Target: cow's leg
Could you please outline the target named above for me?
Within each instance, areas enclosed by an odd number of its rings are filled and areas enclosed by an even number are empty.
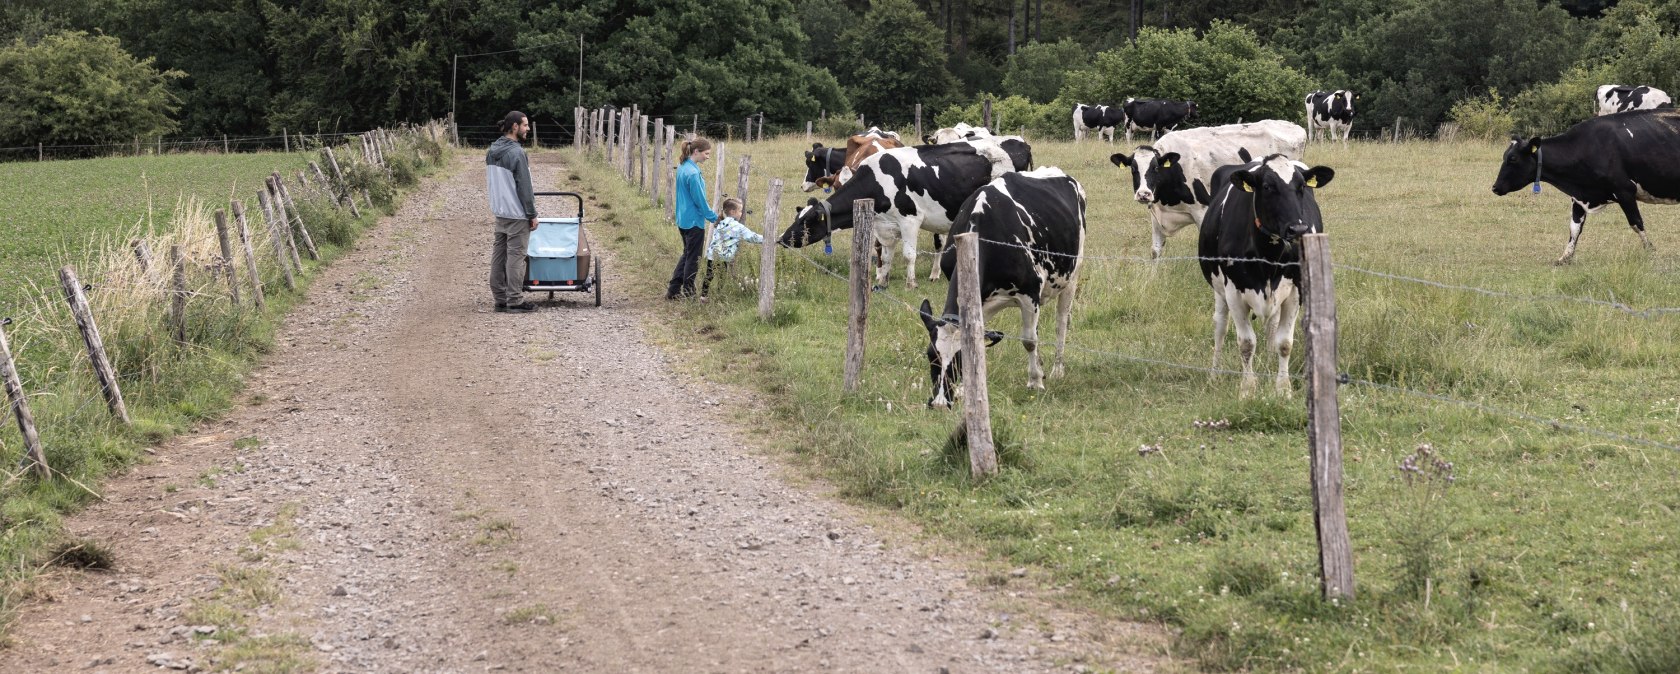
[[[906,262],[906,269],[905,273],[908,289],[917,289],[916,276],[917,246],[919,239],[920,230],[918,221],[915,228],[905,230],[905,234],[902,238],[902,254]]]
[[[1038,301],[1030,296],[1021,295],[1016,298],[1021,310],[1021,340],[1027,353],[1028,367],[1028,380],[1027,385],[1028,389],[1044,390],[1044,376],[1037,347],[1037,320],[1040,307]]]
[[[1293,390],[1288,373],[1295,329],[1299,314],[1299,291],[1292,290],[1281,300],[1274,314],[1276,318],[1271,324],[1272,334],[1268,336],[1269,342],[1273,344],[1278,360],[1278,370],[1274,383],[1277,392],[1291,398]]]
[[[1158,259],[1162,254],[1164,250],[1164,243],[1167,235],[1160,217],[1152,208],[1151,219],[1151,232],[1152,236],[1151,259]]]
[[[932,262],[928,279],[930,282],[939,280],[942,273],[939,263],[939,255],[942,250],[942,241],[939,233],[932,233],[932,254],[930,258]]]
[[[1212,368],[1216,371],[1220,367],[1223,344],[1227,331],[1227,325],[1229,314],[1229,305],[1227,301],[1226,290],[1222,277],[1217,276],[1212,279],[1214,285],[1214,298],[1213,317],[1214,335]],[[1211,373],[1210,378],[1217,376],[1217,373]]]
[[[882,249],[879,264],[876,270],[876,282],[874,288],[878,290],[885,290],[893,265],[894,256],[890,252],[897,239],[897,223],[891,223],[877,220],[875,234],[877,243]]]
[[[1588,215],[1602,209],[1606,204],[1602,203],[1596,204],[1589,204],[1573,199],[1570,227],[1570,234],[1565,250],[1560,258],[1554,263],[1558,265],[1568,264],[1574,255]]]
[[[1655,249],[1647,238],[1642,218],[1637,205],[1637,197],[1633,194],[1617,194],[1617,202],[1623,211],[1630,227],[1639,237],[1644,248],[1648,250]]]
[[[1050,374],[1051,378],[1061,378],[1064,374],[1064,359],[1063,354],[1069,325],[1072,306],[1077,292],[1077,278],[1070,280],[1068,286],[1057,296],[1056,325],[1056,336],[1055,351],[1052,369]]]
[[[1257,309],[1264,309],[1264,298],[1256,291],[1238,291],[1228,286],[1230,294],[1235,296],[1228,298],[1228,302],[1236,312],[1235,326],[1238,342],[1239,354],[1242,365],[1242,380],[1238,393],[1243,397],[1252,396],[1257,386],[1257,379],[1254,370],[1253,362],[1257,344],[1257,336],[1249,316]]]

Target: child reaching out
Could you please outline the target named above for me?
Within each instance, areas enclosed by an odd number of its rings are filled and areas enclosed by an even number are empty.
[[[723,201],[720,209],[723,216],[716,224],[710,244],[706,251],[706,266],[699,298],[701,302],[706,302],[710,283],[713,277],[714,259],[718,264],[723,272],[727,272],[728,265],[734,260],[740,242],[763,244],[763,238],[739,221],[742,210],[742,204],[738,199],[728,198]]]

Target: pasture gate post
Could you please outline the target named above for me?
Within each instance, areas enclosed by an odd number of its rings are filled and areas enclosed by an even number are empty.
[[[170,254],[173,276],[170,316],[170,321],[174,338],[177,344],[183,346],[187,345],[185,328],[186,320],[185,314],[187,298],[185,257],[181,244],[173,244],[170,250]]]
[[[42,479],[50,478],[51,472],[47,464],[31,411],[19,377],[4,328],[11,319],[0,320],[0,373],[11,409],[19,427],[24,444],[25,454],[31,461],[35,470]]]
[[[922,103],[916,103],[914,109],[915,124],[914,129],[914,139],[912,144],[917,144],[921,142],[922,136]]]
[[[320,260],[320,254],[297,208],[281,175],[277,171],[273,173],[274,183],[278,191],[277,200],[283,202],[290,213],[297,232],[303,239],[306,249],[312,260]]]
[[[265,210],[271,207],[276,224],[284,234],[287,251],[295,269],[301,272],[301,258],[298,252],[295,235],[291,226],[288,212],[280,196],[277,177],[271,176],[265,179],[266,190],[269,201],[265,206]]]
[[[240,298],[239,287],[226,214],[223,209],[215,209],[214,217],[221,254],[220,267],[224,272],[229,285],[231,305],[237,313],[240,309]]]
[[[1329,242],[1326,234],[1310,234],[1303,237],[1303,269],[1306,310],[1306,357],[1307,363],[1306,392],[1309,420],[1308,433],[1315,526],[1319,543],[1322,594],[1324,598],[1351,601],[1355,595],[1354,569],[1343,497],[1342,467],[1337,364],[1337,320]]]
[[[64,294],[87,350],[91,366],[100,384],[102,394],[112,416],[126,425],[131,423],[115,371],[111,365],[95,321],[87,302],[81,283],[72,265],[60,268],[59,276]]]
[[[244,209],[242,203],[238,200],[233,200],[230,205],[239,229],[239,235],[243,251],[243,255],[253,290],[254,305],[260,310],[265,306],[265,298],[259,271]]]
[[[765,242],[761,245],[760,267],[758,280],[759,290],[758,308],[760,320],[767,322],[772,318],[775,286],[776,245],[775,232],[780,199],[784,183],[782,179],[776,178],[770,181],[764,218],[761,225]]]
[[[990,420],[985,343],[985,328],[980,295],[978,264],[979,239],[977,233],[969,232],[951,237],[956,247],[957,256],[954,281],[958,284],[958,316],[963,366],[963,414],[962,425],[966,431],[972,477],[979,478],[997,473],[998,464]]]
[[[858,388],[865,355],[865,337],[868,313],[868,301],[873,279],[871,260],[873,251],[874,201],[870,199],[854,200],[853,212],[854,228],[849,280],[850,296],[850,308],[844,366],[843,390],[847,393],[855,393]],[[763,246],[770,247],[776,244],[768,240]]]
[[[274,224],[270,206],[268,202],[266,192],[258,191],[258,198],[259,204],[263,213],[279,268],[283,272],[287,288],[291,290],[296,290],[296,284],[292,269],[286,253],[286,246],[279,231]]]
[[[133,239],[131,245],[141,270],[149,283],[155,286],[158,282],[153,267],[153,256],[148,243],[145,239]]]

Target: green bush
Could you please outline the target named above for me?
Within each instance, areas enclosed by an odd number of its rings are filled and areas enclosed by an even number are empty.
[[[1509,136],[1516,124],[1514,115],[1496,90],[1490,90],[1487,98],[1476,97],[1462,100],[1453,106],[1449,113],[1449,119],[1459,127],[1459,132],[1464,136],[1488,140]]]
[[[179,125],[170,117],[177,109],[177,99],[168,90],[168,81],[186,76],[177,70],[158,71],[152,58],[138,59],[122,49],[118,38],[75,31],[47,35],[34,45],[20,41],[0,49],[0,111],[0,145],[67,144],[100,144],[129,141],[136,137],[153,137],[173,132]]]
[[[1024,126],[1028,140],[1039,139],[1070,139],[1072,134],[1071,123],[1072,103],[1055,102],[1043,104],[1036,104],[1020,96],[1010,97],[993,101],[993,132],[1011,135],[1021,132]],[[967,105],[952,105],[934,116],[934,125],[927,127],[929,131],[963,122],[976,126],[981,125],[983,118],[983,103],[978,101]]]
[[[1008,58],[1002,85],[1006,95],[1024,97],[1036,103],[1047,103],[1055,100],[1063,85],[1070,64],[1082,62],[1087,48],[1070,39],[1064,38],[1054,43],[1036,42],[1023,46]]]

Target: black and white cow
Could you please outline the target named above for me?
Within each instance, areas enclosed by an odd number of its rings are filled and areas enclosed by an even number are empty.
[[[1338,90],[1330,92],[1320,90],[1308,93],[1304,99],[1308,124],[1308,140],[1312,140],[1314,130],[1322,129],[1324,138],[1334,140],[1338,129],[1342,132],[1341,140],[1345,143],[1351,131],[1351,123],[1355,113],[1355,102],[1360,99],[1358,94],[1350,90]]]
[[[1194,101],[1176,101],[1161,99],[1142,99],[1128,98],[1122,107],[1126,120],[1126,143],[1132,143],[1132,132],[1149,130],[1153,141],[1159,131],[1173,131],[1178,125],[1196,114],[1198,107]]]
[[[1596,88],[1596,115],[1601,116],[1633,110],[1653,109],[1672,106],[1672,100],[1666,92],[1649,86],[1630,86],[1607,84]]]
[[[1213,201],[1201,225],[1199,243],[1200,266],[1214,293],[1214,369],[1218,369],[1229,313],[1237,312],[1235,326],[1244,375],[1239,390],[1246,397],[1256,388],[1253,360],[1257,342],[1250,316],[1258,317],[1267,330],[1267,339],[1277,356],[1276,391],[1287,396],[1292,392],[1288,375],[1288,364],[1300,302],[1300,236],[1323,231],[1323,221],[1313,192],[1333,179],[1334,170],[1321,166],[1311,168],[1276,153],[1257,161],[1220,168],[1213,176]]]
[[[1027,172],[1008,173],[983,187],[966,200],[951,229],[952,236],[972,232],[980,238],[978,249],[979,288],[985,320],[1011,305],[1021,310],[1021,339],[1028,354],[1028,388],[1043,390],[1045,381],[1038,353],[1037,323],[1040,308],[1052,299],[1056,300],[1056,350],[1050,375],[1057,378],[1063,374],[1063,353],[1071,311],[1077,288],[1077,272],[1084,245],[1086,200],[1082,186],[1058,168],[1046,167]],[[930,337],[927,353],[933,390],[928,406],[950,407],[956,396],[954,387],[961,370],[955,247],[946,248],[938,262],[953,282],[949,285],[943,313],[935,318],[929,300],[924,300],[919,312]]]
[[[1557,264],[1567,264],[1573,257],[1588,215],[1614,202],[1619,206],[1646,249],[1652,248],[1637,203],[1680,204],[1680,111],[1672,107],[1623,113],[1584,120],[1557,136],[1513,139],[1506,152],[1492,191],[1501,196],[1538,182],[1548,182],[1573,200],[1569,240]]]
[[[875,203],[875,238],[889,252],[895,244],[900,245],[908,267],[906,278],[908,288],[916,288],[915,269],[917,231],[926,230],[940,235],[948,231],[967,197],[994,179],[1014,170],[1014,161],[1030,165],[1030,147],[1025,158],[1017,160],[990,139],[892,149],[870,156],[858,167],[853,177],[826,200],[810,199],[778,241],[783,247],[803,247],[822,240],[835,230],[853,227],[853,200],[868,199]],[[884,288],[893,264],[893,255],[883,253],[876,284]]]
[[[1161,256],[1166,238],[1187,226],[1201,223],[1209,203],[1212,176],[1219,167],[1273,154],[1301,156],[1305,148],[1306,132],[1299,125],[1279,120],[1265,120],[1257,122],[1190,129],[1168,133],[1152,146],[1139,146],[1130,157],[1121,152],[1111,155],[1111,163],[1131,170],[1135,200],[1149,207],[1152,236],[1152,258]]]
[[[845,164],[846,148],[825,147],[820,143],[813,143],[812,149],[804,153],[807,171],[800,190],[807,192],[811,192],[821,187],[826,180],[830,180],[841,171]]]
[[[1127,120],[1124,112],[1119,106],[1075,104],[1072,117],[1075,141],[1083,141],[1089,131],[1096,130],[1100,141],[1106,133],[1108,142],[1113,142],[1115,128],[1124,125]]]

